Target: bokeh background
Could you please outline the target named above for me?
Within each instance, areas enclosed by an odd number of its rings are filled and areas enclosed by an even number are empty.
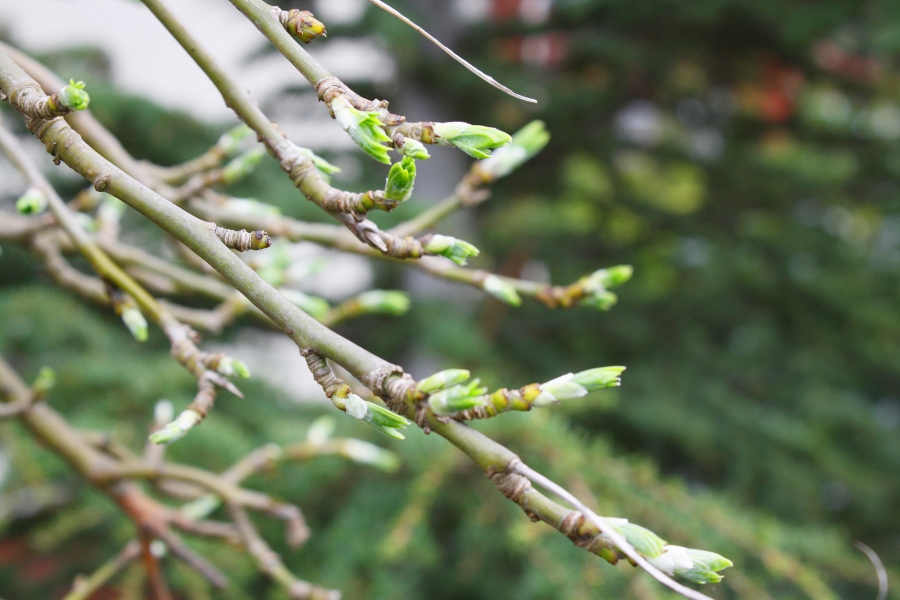
[[[393,109],[415,120],[463,120],[513,131],[536,118],[543,120],[554,137],[542,154],[496,186],[491,200],[441,226],[483,250],[474,264],[507,274],[564,284],[605,265],[632,264],[636,273],[611,311],[552,311],[529,301],[516,309],[414,271],[307,247],[298,248],[296,287],[338,300],[370,286],[408,290],[414,305],[404,318],[369,317],[340,326],[341,333],[419,376],[447,367],[467,367],[491,385],[512,387],[599,365],[627,364],[623,386],[554,408],[477,425],[593,503],[603,515],[629,517],[675,544],[715,550],[735,561],[722,583],[703,590],[715,598],[874,598],[874,569],[851,543],[860,539],[880,553],[896,586],[900,581],[900,5],[894,1],[647,0],[398,0],[392,4],[510,87],[539,99],[537,106],[515,101],[486,86],[398,21],[361,0],[327,0],[291,5],[313,11],[328,27],[328,39],[313,43],[311,53],[364,96],[391,99]],[[445,442],[413,432],[403,443],[388,442],[336,414],[339,432],[379,442],[400,454],[404,466],[392,476],[331,459],[286,466],[251,483],[302,505],[314,531],[307,547],[288,552],[275,526],[260,525],[297,574],[354,598],[493,599],[668,598],[667,592],[627,565],[612,567],[577,549],[556,532],[530,522]],[[138,2],[47,1],[45,11],[8,0],[0,3],[0,37],[27,50],[64,76],[88,81],[94,113],[137,157],[172,165],[201,153],[235,122],[211,85]],[[189,403],[194,381],[173,362],[158,331],[145,346],[132,340],[114,317],[55,288],[27,253],[6,246],[0,256],[0,351],[28,376],[50,364],[60,376],[50,401],[81,428],[106,430],[139,449],[156,400]],[[60,598],[77,572],[91,572],[134,534],[127,519],[12,423],[0,423],[0,598]],[[205,425],[171,448],[171,457],[219,469],[266,442],[301,439],[312,420],[329,411],[291,344],[244,321],[211,343],[226,348],[261,375],[243,387],[247,400],[223,397]],[[172,6],[248,87],[285,132],[343,168],[335,185],[358,190],[380,187],[386,170],[354,149],[306,84],[228,3],[197,0]],[[213,593],[187,569],[166,564],[182,598],[282,598],[237,550],[200,541],[195,546],[231,575],[232,589]],[[414,200],[377,221],[384,226],[409,217],[448,194],[467,167],[467,157],[438,147],[420,167]],[[268,201],[294,217],[326,221],[326,216],[303,200],[268,157],[256,173],[229,192]],[[96,598],[140,598],[140,570],[134,568]],[[8,208],[24,186],[9,164],[0,159],[0,204]],[[33,147],[62,190],[74,193],[84,184]],[[152,247],[164,241],[132,214],[125,234]]]

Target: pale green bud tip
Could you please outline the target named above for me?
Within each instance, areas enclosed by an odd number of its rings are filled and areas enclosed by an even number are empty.
[[[415,160],[408,157],[404,157],[398,162],[392,165],[387,178],[384,192],[386,199],[402,202],[406,200],[411,196],[416,176],[416,169]]]
[[[441,145],[450,145],[456,147],[474,158],[483,159],[488,158],[492,150],[507,145],[511,140],[510,135],[498,129],[477,125],[473,125],[463,122],[450,122],[446,123],[435,123],[433,129],[437,143]]]
[[[307,441],[312,444],[322,444],[332,437],[336,425],[334,419],[328,416],[322,416],[314,421],[310,426],[307,435]]]
[[[603,291],[586,296],[580,302],[581,305],[590,307],[598,310],[605,311],[610,309],[616,304],[618,299],[617,295],[604,289]]]
[[[202,419],[201,415],[195,411],[191,410],[184,410],[177,418],[149,436],[149,440],[153,443],[158,444],[169,444],[182,438],[188,431],[199,423]]]
[[[678,546],[667,545],[661,554],[655,557],[647,557],[648,561],[661,571],[669,575],[675,575],[696,583],[715,583],[721,581],[722,576],[716,572],[734,565],[731,561],[715,553],[693,549],[689,549]]]
[[[224,167],[222,173],[222,184],[229,184],[239,180],[251,173],[259,164],[266,152],[262,146],[258,146],[235,158]]]
[[[251,374],[249,369],[246,364],[241,361],[228,357],[223,357],[218,363],[216,370],[219,373],[228,377],[235,376],[242,379],[250,378]]]
[[[341,169],[315,154],[310,149],[297,147],[298,151],[304,156],[312,160],[317,170],[328,180],[330,175],[340,172]]]
[[[31,386],[33,391],[38,394],[45,394],[55,386],[56,380],[56,376],[55,371],[51,368],[46,366],[42,366]]]
[[[488,293],[499,300],[513,306],[520,306],[522,301],[514,286],[495,275],[489,274],[484,279],[482,283],[482,288]]]
[[[242,124],[230,130],[221,136],[217,142],[217,147],[227,154],[231,154],[237,151],[242,141],[248,137],[253,131],[247,126]]]
[[[344,440],[344,450],[347,457],[359,463],[370,465],[380,470],[387,472],[395,472],[400,466],[400,459],[395,453],[385,450],[375,445],[360,440],[352,439]]]
[[[75,82],[71,78],[69,84],[60,91],[57,96],[59,100],[60,104],[73,111],[82,110],[88,107],[90,100],[89,94],[84,89],[86,84],[82,81]]]
[[[486,398],[487,388],[480,386],[480,380],[476,379],[466,385],[457,385],[433,393],[428,397],[429,406],[434,413],[440,415],[447,415],[486,404]]]
[[[360,306],[364,312],[387,314],[398,316],[405,314],[410,309],[410,299],[406,293],[399,291],[371,290],[361,294],[356,298]]]
[[[342,94],[331,101],[331,109],[340,126],[345,130],[359,147],[373,158],[385,164],[390,164],[390,159],[388,155],[388,145],[391,140],[383,130],[383,125],[376,111],[361,111],[352,106]]]
[[[420,392],[428,394],[463,382],[469,379],[471,373],[467,370],[461,369],[449,369],[438,372],[423,379],[418,382],[416,388]]]
[[[21,214],[39,214],[45,211],[48,205],[48,200],[45,194],[39,188],[31,187],[16,200],[16,209]]]
[[[351,393],[344,400],[344,410],[351,416],[368,424],[388,437],[401,440],[405,437],[395,429],[406,428],[410,423],[407,419],[376,404],[365,401],[357,395]]]
[[[573,373],[568,373],[545,383],[540,385],[540,394],[532,400],[532,406],[539,407],[543,407],[559,403],[560,401],[583,397],[588,393],[587,389],[583,386],[573,381]]]
[[[479,250],[474,245],[456,238],[437,234],[430,237],[423,247],[426,252],[437,255],[445,256],[457,264],[462,266],[466,264],[468,258],[479,254]]]
[[[299,38],[303,43],[308,44],[314,39],[321,36],[326,38],[327,34],[324,24],[316,19],[312,12],[294,9],[280,13],[280,21],[289,33]]]
[[[666,545],[666,541],[662,539],[653,532],[640,526],[626,521],[620,525],[614,525],[614,527],[626,540],[631,545],[646,558],[650,559],[660,556],[664,551]]]
[[[295,290],[285,289],[279,290],[287,299],[309,315],[316,319],[320,319],[325,317],[331,308],[330,304],[324,299],[306,294]]]
[[[497,179],[507,176],[543,149],[549,141],[550,135],[546,130],[542,121],[533,121],[512,136],[511,143],[495,152],[490,157],[479,164],[481,171]]]
[[[139,309],[133,306],[127,306],[122,309],[121,319],[136,340],[140,342],[145,342],[148,338],[148,326],[147,321]]]
[[[593,391],[604,388],[611,387],[615,387],[621,385],[621,375],[627,367],[621,366],[604,367],[596,368],[580,372],[573,376],[572,381],[582,386],[588,391]]]
[[[633,267],[629,265],[620,265],[612,267],[598,270],[584,278],[582,285],[587,292],[597,292],[619,286],[627,282],[632,277],[633,271]]]
[[[430,158],[430,156],[424,144],[423,144],[417,140],[406,138],[404,144],[401,149],[401,152],[406,156],[415,159],[422,160],[426,160]]]

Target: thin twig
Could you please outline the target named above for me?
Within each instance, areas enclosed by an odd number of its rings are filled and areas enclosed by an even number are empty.
[[[502,91],[511,96],[529,103],[537,103],[537,100],[532,98],[521,95],[501,84],[495,79],[489,75],[478,69],[447,47],[421,27],[416,24],[395,9],[380,0],[369,0],[369,2],[396,17],[417,31],[467,69],[492,86]]]
[[[871,561],[876,571],[878,583],[878,594],[875,600],[886,600],[889,589],[889,584],[888,575],[883,563],[878,555],[871,547],[860,541],[856,541],[854,545],[858,549]]]
[[[658,581],[684,597],[694,600],[713,600],[707,596],[675,581],[652,565],[631,546],[606,520],[599,516],[564,488],[519,461],[511,466],[511,470],[523,476],[565,500],[574,508],[580,511],[589,520],[625,554],[629,559],[642,568]]]

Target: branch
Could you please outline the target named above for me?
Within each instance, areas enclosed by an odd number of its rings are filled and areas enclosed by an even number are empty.
[[[141,545],[136,539],[126,545],[119,553],[104,564],[89,576],[77,576],[72,589],[62,600],[87,600],[96,591],[135,560],[141,554]]]
[[[49,121],[26,121],[30,128],[52,154],[94,183],[95,188],[115,195],[192,249],[273,320],[303,349],[313,349],[315,354],[339,363],[395,411],[412,417],[427,431],[434,431],[461,449],[483,468],[501,492],[522,507],[530,517],[548,522],[584,547],[614,563],[619,559],[613,540],[603,534],[603,530],[582,514],[565,508],[534,489],[519,471],[520,459],[509,450],[463,424],[435,416],[427,407],[417,404],[426,396],[416,390],[416,382],[399,367],[386,362],[329,330],[291,304],[230,251],[223,246],[205,224],[132,179],[100,156],[84,143],[80,136],[60,119]],[[181,466],[138,465],[131,468],[109,469],[108,473],[116,477],[183,478],[213,488],[232,489],[219,479]],[[29,77],[4,54],[0,54],[0,89],[6,90]],[[690,568],[710,567],[682,553]],[[671,559],[679,553],[669,545],[658,555]],[[239,490],[247,505],[258,506],[247,490]],[[711,555],[717,559],[715,571],[724,568],[722,557]],[[660,539],[648,531],[654,544]]]

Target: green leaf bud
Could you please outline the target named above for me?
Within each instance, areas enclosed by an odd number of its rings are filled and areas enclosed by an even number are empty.
[[[666,545],[663,553],[655,557],[647,557],[649,562],[668,575],[675,575],[693,582],[702,584],[709,583],[721,582],[722,576],[716,572],[734,565],[731,561],[715,553],[693,549],[689,549],[678,546]]]
[[[43,396],[51,390],[56,385],[56,374],[54,370],[47,366],[43,366],[39,371],[31,386],[31,388],[35,394]]]
[[[621,385],[621,381],[620,376],[627,367],[619,366],[610,366],[591,369],[580,372],[573,376],[572,381],[584,387],[588,392],[610,387],[616,387]]]
[[[480,159],[488,158],[492,150],[507,145],[511,140],[509,134],[497,129],[485,126],[473,125],[463,122],[448,122],[446,123],[434,123],[433,128],[436,143],[445,146],[454,146],[472,157]]]
[[[355,298],[364,313],[371,313],[386,314],[398,316],[405,314],[410,309],[410,301],[409,296],[405,293],[400,291],[386,290],[373,290],[362,293]]]
[[[148,338],[148,324],[145,318],[139,309],[135,305],[127,304],[122,306],[120,317],[134,338],[140,342],[145,342]]]
[[[182,438],[192,428],[202,421],[202,416],[194,410],[184,410],[177,418],[149,436],[149,440],[153,443],[158,444],[169,444]]]
[[[48,205],[48,200],[45,194],[39,189],[35,187],[30,187],[26,192],[19,197],[16,202],[16,209],[21,214],[39,214],[44,212]]]
[[[631,277],[633,273],[633,268],[629,265],[619,265],[612,267],[598,270],[585,277],[581,280],[581,284],[587,293],[599,293],[626,283]]]
[[[336,424],[334,420],[329,416],[325,415],[316,419],[309,427],[306,438],[309,443],[317,445],[323,444],[330,439],[334,432]]]
[[[684,578],[696,583],[716,583],[722,580],[722,576],[716,572],[733,566],[733,562],[715,553],[696,549],[686,549],[686,552],[693,562],[693,567],[685,571],[676,571],[676,575]]]
[[[377,111],[361,111],[352,106],[345,96],[341,95],[333,99],[330,106],[335,118],[340,125],[360,148],[374,159],[385,164],[390,164],[390,159],[388,155],[388,145],[391,140],[385,133]]]
[[[603,311],[608,310],[617,303],[618,298],[616,294],[605,290],[589,295],[580,300],[579,304]]]
[[[487,400],[487,388],[480,386],[480,380],[476,379],[464,385],[458,385],[432,393],[428,398],[429,406],[434,413],[440,415],[447,415],[485,404]]]
[[[460,369],[448,369],[433,374],[419,381],[415,388],[420,392],[428,394],[436,391],[441,390],[468,380],[471,374],[468,370]]]
[[[242,379],[248,379],[251,375],[250,371],[246,364],[241,361],[226,356],[220,359],[216,367],[217,372],[227,377],[235,376]]]
[[[62,89],[57,95],[59,101],[62,106],[74,111],[86,109],[90,101],[89,94],[84,89],[86,84],[82,81],[75,81],[71,78],[69,84]]]
[[[245,177],[253,171],[258,165],[266,153],[265,149],[261,146],[257,146],[231,160],[222,170],[221,183],[225,185],[231,184]]]
[[[241,124],[224,133],[217,141],[216,146],[226,155],[232,155],[238,151],[243,140],[249,137],[253,130],[245,124]]]
[[[324,24],[317,20],[311,11],[292,9],[288,11],[282,11],[279,16],[280,22],[290,34],[300,39],[303,43],[308,44],[314,39],[318,37],[328,37]]]
[[[424,250],[431,254],[445,256],[457,264],[462,266],[466,264],[469,257],[478,255],[479,251],[475,246],[469,243],[450,236],[445,236],[437,234],[431,236],[423,246]]]
[[[385,472],[395,472],[400,466],[400,458],[393,452],[388,451],[373,444],[359,440],[353,439],[347,439],[342,442],[343,449],[346,456],[352,460],[364,464],[370,465]]]
[[[330,176],[341,171],[341,169],[315,154],[307,148],[297,147],[297,150],[304,156],[312,160],[315,167],[323,177],[325,180],[330,182],[331,177]]]
[[[614,528],[641,554],[648,559],[657,557],[663,554],[666,542],[653,532],[641,526],[626,521],[620,525],[614,525]]]
[[[416,169],[415,160],[408,157],[404,157],[400,161],[393,164],[389,171],[384,192],[386,199],[401,202],[405,201],[411,197],[416,176]]]
[[[520,306],[522,302],[521,298],[513,285],[493,274],[488,274],[482,282],[482,288],[488,293],[497,299],[512,306]]]
[[[495,179],[499,179],[508,175],[543,149],[549,141],[550,135],[546,130],[543,121],[535,120],[528,124],[513,135],[510,144],[496,151],[488,158],[479,163],[480,170]]]
[[[585,396],[588,392],[586,388],[573,380],[573,373],[568,373],[540,385],[540,393],[532,402],[532,406],[541,407],[559,403],[560,401],[577,398]]]
[[[403,440],[404,436],[395,430],[406,427],[411,423],[407,419],[379,405],[365,401],[355,394],[350,393],[344,400],[344,410],[351,416],[368,424],[380,432],[394,439]]]
[[[287,289],[279,289],[280,293],[291,302],[315,319],[319,319],[323,318],[327,315],[331,308],[330,304],[325,300],[319,297],[306,294],[297,290]]]
[[[402,154],[413,159],[426,160],[430,158],[430,156],[424,144],[423,144],[417,140],[409,138],[405,138],[403,146],[399,149]]]

